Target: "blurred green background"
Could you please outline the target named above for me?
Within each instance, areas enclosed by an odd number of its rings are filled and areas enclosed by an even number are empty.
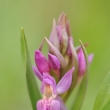
[[[90,43],[87,49],[88,53],[94,52],[95,56],[93,62],[90,69],[88,89],[82,109],[83,110],[92,110],[94,101],[99,88],[101,83],[106,75],[110,70],[110,0],[41,0],[4,0],[0,0],[0,110],[32,110],[26,86],[25,74],[23,72],[20,47],[20,33],[21,27],[24,27],[28,45],[29,50],[32,62],[34,65],[34,52],[39,46],[42,40],[45,36],[49,37],[51,30],[53,17],[57,19],[61,12],[64,11],[67,15],[70,21],[71,25],[72,32],[74,39],[75,45],[79,45],[79,38],[84,42],[82,43],[88,42]],[[43,48],[45,55],[46,53],[47,45]]]

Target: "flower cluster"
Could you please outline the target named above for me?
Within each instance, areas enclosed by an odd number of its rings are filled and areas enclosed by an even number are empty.
[[[86,68],[86,63],[83,51],[82,50],[81,46],[74,47],[74,44],[69,22],[65,13],[62,13],[58,19],[57,23],[55,19],[53,21],[53,25],[52,32],[51,32],[49,40],[45,37],[44,40],[40,46],[38,50],[35,51],[35,60],[36,66],[33,66],[33,69],[36,76],[40,79],[41,83],[41,93],[43,94],[43,98],[37,102],[37,110],[66,110],[64,103],[67,99],[73,90],[79,80],[84,76]],[[45,40],[49,46],[48,60],[44,55],[43,55],[41,51],[44,43]],[[88,60],[89,64],[91,63],[93,58],[93,54],[91,54],[88,56]],[[86,47],[88,45],[87,42],[84,46]],[[62,94],[60,98],[59,94]],[[57,81],[57,85],[56,83]]]

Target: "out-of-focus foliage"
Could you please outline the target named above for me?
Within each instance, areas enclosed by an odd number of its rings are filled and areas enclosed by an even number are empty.
[[[90,70],[88,87],[87,92],[82,110],[88,110],[92,110],[95,98],[98,92],[101,83],[106,75],[110,69],[110,42],[110,0],[85,0],[81,1],[71,0],[63,0],[57,1],[47,0],[43,1],[39,0],[12,0],[8,1],[0,0],[0,110],[32,110],[31,104],[29,98],[27,90],[25,74],[23,74],[22,61],[21,57],[20,44],[20,28],[24,26],[31,59],[34,65],[34,50],[37,49],[45,35],[46,36],[49,37],[51,31],[52,23],[52,18],[57,18],[62,11],[66,13],[69,18],[70,22],[75,45],[78,45],[80,38],[83,43],[88,42],[90,43],[87,49],[88,53],[94,52],[95,56],[92,64]],[[46,52],[47,44],[43,49],[45,54]],[[69,101],[68,105],[71,103]]]
[[[109,110],[110,108],[110,72],[109,72],[101,85],[100,89],[95,101],[94,105],[94,109],[92,110],[98,110],[96,109],[101,110]]]

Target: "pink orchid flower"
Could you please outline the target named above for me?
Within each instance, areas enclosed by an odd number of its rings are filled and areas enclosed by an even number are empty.
[[[40,90],[43,95],[43,98],[37,102],[36,106],[37,110],[67,110],[62,100],[58,95],[59,94],[61,94],[68,90],[71,85],[72,81],[72,75],[74,68],[74,67],[66,73],[58,83],[56,86],[56,82],[54,78],[48,74],[47,73],[43,73],[43,75],[41,75],[40,73],[36,73],[37,76],[39,76],[38,74],[40,74],[40,76],[41,77],[37,77],[41,80],[42,85],[41,83],[41,88]]]

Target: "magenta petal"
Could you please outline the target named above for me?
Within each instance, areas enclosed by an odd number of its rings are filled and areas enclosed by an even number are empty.
[[[42,75],[39,71],[34,65],[33,67],[32,67],[36,76],[42,81],[43,80],[43,76]]]
[[[85,71],[86,67],[86,63],[83,51],[82,50],[81,48],[78,54],[78,58],[79,66],[79,75],[83,75]]]
[[[95,54],[91,54],[88,56],[88,60],[90,64],[91,63],[93,59],[94,55]]]
[[[44,73],[43,76],[43,80],[48,79],[51,81],[54,86],[56,86],[56,82],[54,78],[48,74]]]
[[[50,70],[49,62],[48,61],[42,53],[38,50],[36,50],[35,53],[35,61],[36,65],[38,68],[38,69],[41,73],[45,72],[49,72]]]
[[[60,63],[56,56],[52,55],[53,54],[48,54],[48,57],[50,65],[52,69],[57,70],[60,68]]]
[[[46,73],[43,74],[43,79],[41,87],[41,92],[43,93],[45,85],[45,84],[49,84],[53,87],[53,91],[55,95],[56,93],[56,82],[54,78],[48,74]]]
[[[57,93],[60,94],[61,94],[68,90],[71,85],[72,81],[72,75],[74,68],[74,67],[66,73],[62,78],[57,85]]]
[[[60,110],[67,110],[67,109],[62,99],[58,96],[56,96],[55,100],[58,100],[60,103]]]

